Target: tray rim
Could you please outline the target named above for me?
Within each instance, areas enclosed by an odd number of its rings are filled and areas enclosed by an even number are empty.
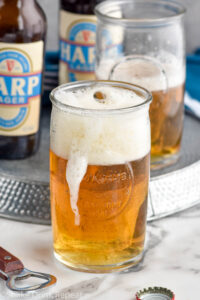
[[[49,186],[49,182],[45,182],[43,181],[26,179],[25,177],[12,175],[13,174],[6,174],[5,172],[1,172],[0,170],[0,176],[5,178],[6,179],[14,180],[20,182],[33,185],[34,184],[44,186]],[[162,179],[165,177],[167,177],[175,174],[178,173],[182,172],[190,168],[194,167],[199,164],[200,164],[200,160],[198,160],[186,166],[170,172],[163,174],[153,176],[152,177],[150,173],[150,181],[159,180],[157,179]],[[3,179],[2,177],[1,179]]]
[[[14,215],[15,214],[4,213],[0,211],[0,217],[6,219],[22,222],[27,223],[44,225],[51,226],[51,220],[49,219],[40,218],[31,216],[21,216],[20,214]],[[200,172],[200,160],[196,161],[196,162],[189,165],[184,168],[181,168],[168,173],[150,178],[149,191],[149,200],[148,202],[152,210],[151,192],[151,183],[155,182],[156,180],[160,180],[162,181],[171,176],[169,175],[176,175],[183,176],[185,171],[186,171],[190,169],[192,170],[196,166]],[[148,216],[147,217],[147,222],[151,222],[154,221],[170,216],[177,214],[185,210],[193,207],[199,204],[200,204],[200,199],[173,210],[170,210],[166,212],[158,214],[154,214],[153,210],[152,215]],[[49,185],[49,184],[43,182],[43,183],[40,182],[27,180],[21,181],[17,178],[16,180],[16,176],[12,176],[5,174],[5,176],[0,180],[4,180],[4,179],[22,183],[32,186],[41,187],[46,191],[50,192]],[[49,208],[50,206],[50,200],[49,202]]]
[[[16,174],[12,174],[12,170],[8,169],[8,174],[6,168],[5,168],[0,171],[0,193],[2,187],[3,194],[2,205],[0,201],[0,216],[1,218],[13,220],[26,223],[46,225],[51,225],[50,212],[50,198],[49,171],[46,171],[45,176],[43,180],[27,178],[22,172],[18,175]],[[181,164],[178,169],[168,170],[164,170],[164,174],[159,170],[160,174],[154,174],[154,170],[150,173],[149,190],[149,196],[148,223],[159,219],[174,215],[185,210],[200,204],[200,190],[198,186],[195,196],[190,197],[191,201],[183,202],[183,205],[179,205],[166,208],[166,211],[159,210],[159,203],[159,195],[155,194],[156,186],[160,185],[165,187],[171,176],[176,179],[180,186],[179,187],[187,183],[187,180],[194,178],[195,188],[198,183],[198,178],[200,175],[200,161],[198,154],[196,160],[190,159],[191,163]],[[18,196],[16,192],[20,186],[24,186],[26,190],[25,204],[29,199],[31,204],[20,205],[21,197],[25,195],[23,193]],[[4,192],[7,193],[7,188],[12,192],[10,196],[8,193],[9,199],[4,201]],[[35,211],[39,207],[43,213],[43,215],[40,214],[40,209],[38,214],[34,215]],[[22,209],[26,212],[24,214],[20,213]],[[27,214],[29,209],[32,214]],[[188,116],[191,118],[197,120],[192,116]],[[154,206],[154,198],[156,205],[158,206]],[[167,199],[168,192],[167,191],[166,197]],[[189,195],[193,195],[191,191]],[[17,202],[15,202],[15,198],[17,198]],[[186,190],[190,191],[188,187]],[[152,191],[153,196],[150,195]],[[13,204],[12,202],[12,198],[13,196]],[[158,207],[158,210],[154,209]]]
[[[163,179],[163,177],[168,177],[168,176],[176,174],[184,171],[190,168],[196,167],[196,166],[200,165],[200,160],[198,160],[186,166],[170,172],[164,174],[156,175],[158,176],[153,176],[151,177],[150,175],[150,181],[158,180],[159,179]]]

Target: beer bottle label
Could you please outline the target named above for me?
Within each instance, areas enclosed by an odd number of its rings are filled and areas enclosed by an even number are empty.
[[[85,15],[77,14],[61,10],[60,15],[60,55],[59,74],[59,78],[60,84],[64,83],[68,81],[85,80],[90,80],[94,79],[95,53],[96,24],[96,17],[92,15]]]
[[[33,134],[37,132],[39,128],[40,106],[41,90],[43,59],[43,52],[44,42],[39,40],[38,42],[18,44],[4,43],[0,43],[0,135],[11,136],[20,136]]]

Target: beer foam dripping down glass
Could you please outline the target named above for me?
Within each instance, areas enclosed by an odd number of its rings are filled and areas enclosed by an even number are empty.
[[[114,81],[81,81],[63,85],[53,90],[50,97],[53,103],[51,117],[50,140],[50,181],[52,225],[54,242],[54,253],[57,259],[68,266],[80,271],[109,272],[114,270],[124,269],[139,262],[143,255],[146,227],[147,206],[150,163],[150,132],[149,107],[152,97],[148,91],[138,86],[132,84]]]
[[[102,83],[80,89],[73,91],[56,90],[55,96],[61,104],[74,108],[74,114],[70,114],[57,110],[53,111],[54,124],[56,124],[56,134],[52,133],[51,140],[51,149],[60,157],[67,159],[66,174],[66,180],[68,184],[70,195],[71,208],[75,216],[75,224],[80,226],[80,218],[78,206],[79,189],[82,181],[87,171],[88,165],[99,165],[103,166],[121,164],[126,164],[132,177],[134,176],[133,171],[129,162],[144,157],[150,150],[150,134],[146,120],[146,115],[138,109],[134,114],[134,120],[132,114],[124,115],[114,114],[118,110],[122,110],[139,106],[144,102],[144,99],[131,90],[107,86]],[[91,114],[84,114],[84,110],[89,110]],[[77,115],[76,107],[80,110]],[[63,135],[62,139],[59,134]]]

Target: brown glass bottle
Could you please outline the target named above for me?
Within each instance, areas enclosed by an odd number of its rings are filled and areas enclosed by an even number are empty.
[[[61,0],[61,9],[65,9],[64,10],[79,14],[86,14],[90,15],[94,14],[93,9],[94,1],[88,0]]]
[[[0,54],[10,55],[11,59],[7,61],[8,67],[12,68],[15,61],[13,59],[14,52],[13,48],[16,44],[16,50],[24,60],[27,58],[23,58],[23,46],[25,43],[28,50],[33,44],[33,49],[29,57],[32,65],[32,59],[31,55],[40,56],[41,65],[43,65],[44,55],[44,48],[46,32],[46,19],[43,11],[35,0],[0,0]],[[12,133],[12,128],[7,131],[0,133],[0,158],[13,159],[25,158],[35,153],[39,144],[39,126],[36,132],[29,134],[27,129],[27,133],[19,133],[15,134],[16,130],[13,130],[13,136]],[[38,47],[35,43],[43,40],[41,51],[37,52],[33,51]],[[40,114],[40,103],[37,106],[37,113]],[[39,98],[41,94],[41,83],[38,92]],[[42,71],[43,67],[41,67],[40,79],[42,82]],[[34,78],[29,77],[34,87]],[[16,85],[19,84],[18,77],[16,77]],[[0,105],[0,117],[3,106]],[[15,87],[16,91],[16,95],[18,90],[20,89]],[[16,70],[20,67],[16,64]],[[34,116],[34,112],[32,112],[32,119]],[[18,46],[22,48],[19,51]],[[9,80],[12,80],[11,74]],[[29,72],[34,70],[30,69]],[[6,124],[10,125],[9,122]],[[32,125],[28,126],[31,128]],[[4,49],[2,53],[2,48]],[[7,54],[5,49],[7,49]],[[26,73],[26,78],[28,78]]]
[[[73,12],[79,14],[86,14],[90,15],[94,14],[94,6],[99,3],[103,1],[104,0],[61,0],[61,8],[67,11]]]
[[[94,6],[103,0],[60,0],[60,49],[59,72],[59,83],[62,84],[66,82],[74,81],[79,80],[90,80],[95,79],[94,71],[95,61],[94,62],[95,54],[95,47],[96,25],[96,18],[94,14]]]

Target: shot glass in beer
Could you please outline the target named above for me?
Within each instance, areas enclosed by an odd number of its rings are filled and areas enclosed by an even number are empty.
[[[121,0],[111,1],[107,0],[96,6],[96,14],[98,18],[97,31],[96,64],[96,79],[103,79],[118,80],[128,82],[142,86],[151,91],[153,98],[150,108],[151,132],[151,165],[152,169],[158,169],[166,166],[175,163],[179,157],[183,127],[184,106],[185,64],[185,41],[183,23],[183,18],[185,11],[184,7],[180,4],[170,0]],[[117,28],[122,38],[120,42],[116,42],[116,38],[112,33]]]
[[[53,104],[51,118],[50,167],[51,208],[54,243],[54,252],[57,259],[69,267],[78,270],[96,272],[109,272],[125,268],[137,263],[142,257],[145,239],[150,157],[150,132],[149,107],[151,100],[151,94],[143,88],[126,83],[110,81],[83,81],[60,86],[51,92],[51,100]]]

